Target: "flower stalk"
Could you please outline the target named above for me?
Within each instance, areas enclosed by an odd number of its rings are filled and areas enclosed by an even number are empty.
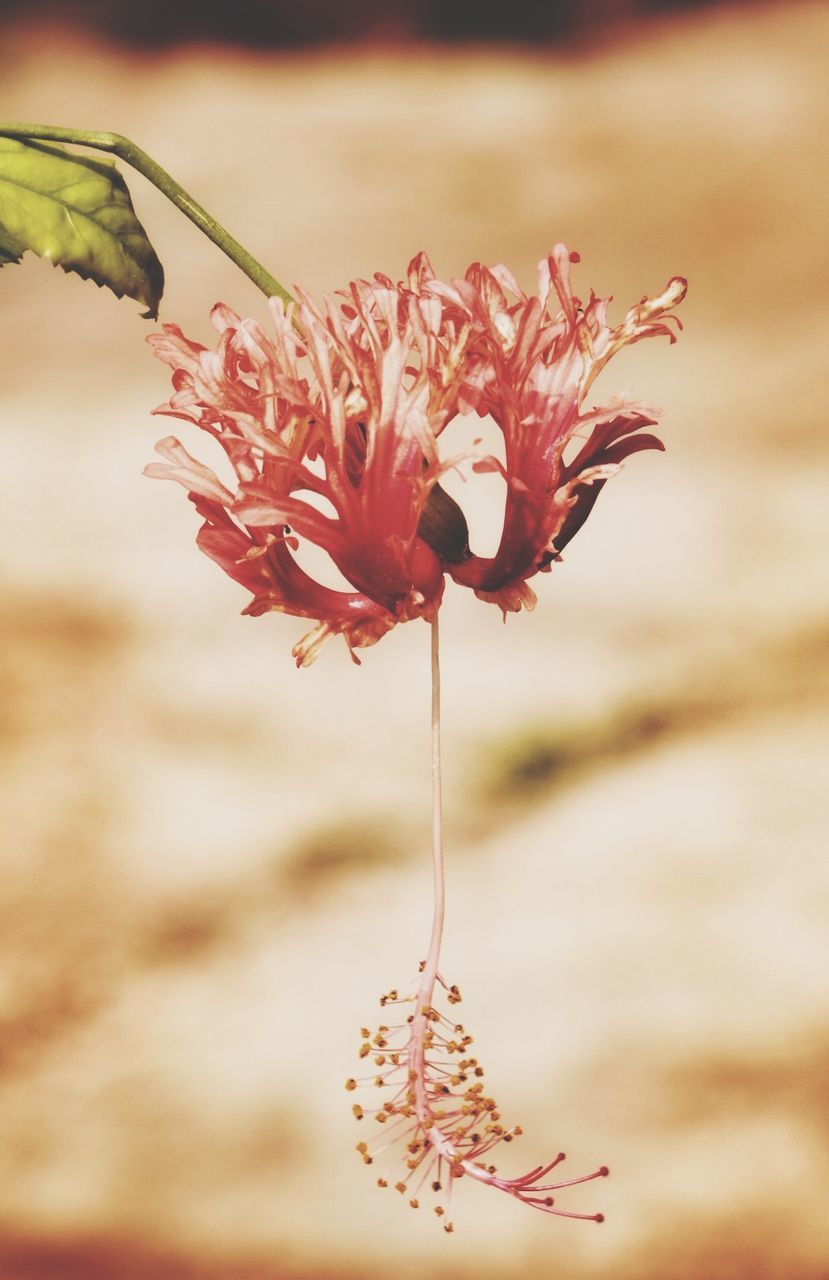
[[[164,169],[147,153],[129,139],[116,133],[91,131],[37,124],[15,123],[0,123],[0,135],[20,140],[42,141],[84,146],[111,154],[128,164],[149,181],[182,212],[268,297],[278,296],[287,304],[293,300],[291,295],[264,267]]]

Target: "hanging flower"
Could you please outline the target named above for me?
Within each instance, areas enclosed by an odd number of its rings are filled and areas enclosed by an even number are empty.
[[[272,298],[273,335],[219,304],[211,317],[220,337],[215,351],[188,340],[174,324],[150,339],[158,356],[173,368],[174,395],[158,412],[194,422],[219,442],[231,466],[232,489],[170,436],[156,446],[165,461],[147,467],[147,474],[181,482],[204,521],[198,536],[199,547],[253,594],[248,614],[277,610],[317,621],[293,650],[298,666],[312,662],[326,637],[341,633],[352,652],[377,641],[400,621],[433,618],[441,600],[445,572],[506,612],[535,606],[529,577],[548,569],[587,518],[601,488],[627,455],[663,445],[648,429],[657,421],[652,409],[620,398],[605,408],[584,408],[587,395],[600,369],[625,345],[659,333],[675,339],[670,312],[685,294],[685,280],[673,279],[659,298],[639,302],[615,329],[606,320],[607,302],[592,294],[584,307],[570,289],[570,263],[579,259],[559,244],[540,266],[538,296],[525,296],[506,267],[471,266],[462,280],[442,284],[423,253],[412,261],[405,284],[377,274],[373,282],[358,281],[318,309],[301,290],[296,309]],[[505,464],[490,456],[475,461],[476,471],[499,470],[507,484],[501,544],[493,557],[473,555],[462,510],[438,483],[454,460],[439,460],[436,439],[458,412],[492,416],[505,438]],[[326,551],[352,590],[334,590],[309,576],[296,559],[300,538]]]
[[[537,296],[526,296],[506,268],[472,265],[462,280],[439,282],[423,253],[412,261],[405,284],[377,274],[316,307],[302,290],[297,305],[271,299],[273,334],[219,305],[212,314],[220,338],[214,351],[190,341],[173,325],[152,339],[157,355],[173,368],[173,396],[158,412],[194,423],[218,441],[229,464],[230,486],[170,436],[156,446],[164,459],[146,472],[182,483],[203,520],[197,540],[202,549],[251,592],[250,615],[276,610],[315,620],[316,626],[293,648],[298,665],[309,664],[328,635],[342,634],[351,652],[377,641],[398,623],[419,617],[432,623],[433,851],[435,893],[431,942],[413,995],[391,991],[380,1003],[395,1008],[398,1020],[361,1033],[360,1055],[372,1074],[345,1082],[349,1093],[369,1084],[379,1105],[353,1104],[354,1116],[370,1130],[356,1148],[366,1165],[383,1155],[396,1162],[394,1175],[378,1177],[380,1187],[393,1186],[418,1209],[424,1189],[440,1197],[432,1210],[451,1233],[447,1210],[452,1187],[461,1177],[492,1187],[541,1212],[601,1222],[603,1216],[558,1205],[558,1192],[607,1176],[607,1167],[555,1181],[563,1154],[509,1178],[490,1162],[493,1149],[520,1137],[521,1127],[506,1125],[486,1088],[470,1035],[437,1007],[438,987],[454,1007],[461,994],[439,976],[444,891],[440,788],[438,616],[446,574],[507,612],[535,606],[529,579],[550,567],[587,518],[604,483],[631,453],[664,446],[649,430],[657,421],[653,409],[622,397],[601,408],[586,404],[595,378],[618,350],[647,336],[676,337],[671,313],[687,291],[685,280],[673,278],[659,298],[641,300],[615,328],[607,322],[608,301],[591,294],[584,306],[572,292],[569,266],[579,258],[560,245],[540,264]],[[501,542],[492,558],[473,554],[462,509],[438,483],[457,460],[439,458],[438,438],[453,417],[469,413],[492,417],[504,437],[505,461],[478,456],[474,469],[501,472],[507,489]],[[350,588],[337,591],[311,578],[296,558],[302,541],[326,551]]]

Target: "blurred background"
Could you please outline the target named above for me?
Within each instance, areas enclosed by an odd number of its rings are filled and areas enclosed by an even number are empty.
[[[442,617],[450,908],[444,972],[465,991],[464,1017],[505,1117],[526,1129],[498,1166],[516,1174],[565,1148],[574,1174],[607,1162],[613,1177],[561,1196],[562,1207],[606,1212],[604,1227],[545,1218],[483,1188],[458,1185],[453,1238],[377,1189],[351,1149],[359,1136],[342,1086],[381,991],[408,983],[426,946],[430,915],[427,628],[401,626],[353,667],[339,642],[303,673],[289,659],[301,620],[239,617],[248,596],[194,549],[195,518],[181,491],[141,478],[155,440],[173,425],[148,413],[168,395],[167,371],[151,357],[139,308],[30,257],[2,273],[0,777],[0,1280],[264,1280],[556,1276],[558,1280],[814,1280],[829,1276],[829,967],[826,956],[829,591],[826,572],[827,126],[827,5],[518,0],[498,8],[472,3],[130,3],[0,4],[0,116],[121,132],[139,142],[283,280],[320,293],[380,269],[398,279],[421,247],[445,278],[476,260],[507,263],[530,289],[538,259],[559,239],[581,252],[576,291],[614,295],[613,316],[678,272],[691,279],[680,344],[643,343],[616,360],[602,382],[664,406],[667,454],[634,457],[540,590],[537,612],[501,623],[498,612],[450,588]],[[129,187],[169,274],[162,315],[205,342],[214,300],[264,318],[261,295],[156,192],[134,174]],[[467,486],[480,539],[498,519],[481,477]]]

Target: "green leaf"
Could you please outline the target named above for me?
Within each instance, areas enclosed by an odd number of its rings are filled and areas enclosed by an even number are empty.
[[[125,181],[111,162],[69,153],[62,146],[0,137],[0,266],[18,262],[27,249],[63,268],[110,289],[119,297],[128,296],[147,306],[146,318],[156,318],[164,284],[165,272],[135,213]]]
[[[19,263],[26,248],[25,244],[11,236],[1,224],[0,226],[0,267],[9,263]]]

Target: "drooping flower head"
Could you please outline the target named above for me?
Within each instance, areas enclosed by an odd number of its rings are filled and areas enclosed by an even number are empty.
[[[571,291],[569,265],[576,257],[559,245],[541,265],[538,296],[526,297],[505,267],[471,266],[464,279],[445,284],[436,279],[425,254],[413,259],[406,282],[395,285],[385,275],[357,283],[318,309],[301,289],[296,309],[271,300],[273,333],[219,305],[211,316],[220,336],[214,351],[189,340],[172,324],[151,340],[158,356],[173,368],[173,397],[157,411],[195,423],[219,442],[230,464],[232,488],[191,455],[171,436],[156,446],[166,461],[149,466],[146,473],[183,483],[203,520],[198,545],[252,593],[249,614],[277,610],[311,619],[317,624],[293,649],[298,665],[312,662],[327,635],[342,633],[351,651],[374,643],[400,621],[432,618],[441,601],[445,572],[506,612],[535,604],[527,579],[550,566],[587,516],[602,485],[630,452],[663,445],[644,429],[655,423],[652,410],[622,400],[605,409],[584,409],[585,398],[598,372],[622,346],[655,333],[675,337],[666,314],[684,297],[685,281],[673,280],[658,299],[638,303],[615,329],[606,320],[607,303],[592,295],[584,308]],[[491,559],[471,553],[462,511],[438,484],[450,462],[438,459],[437,437],[458,413],[490,414],[504,435],[505,461],[478,459],[477,470],[500,469],[507,483],[507,498],[500,547]],[[325,550],[351,589],[336,590],[315,580],[297,561],[298,538]],[[573,457],[566,454],[572,441],[582,442]]]

